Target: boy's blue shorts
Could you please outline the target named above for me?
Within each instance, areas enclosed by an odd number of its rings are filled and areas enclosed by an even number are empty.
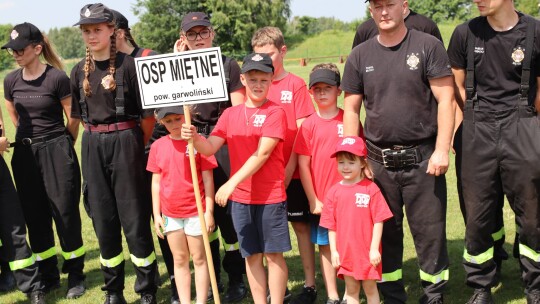
[[[287,217],[287,202],[263,205],[252,205],[235,202],[229,200],[231,214],[234,227],[237,233],[241,255],[245,258],[254,254],[261,253],[280,253],[288,251],[292,249],[290,239]]]
[[[319,222],[318,220],[316,221],[311,221],[311,230],[310,228],[311,236],[311,241],[313,244],[320,245],[329,245],[328,229],[323,227],[319,226]]]

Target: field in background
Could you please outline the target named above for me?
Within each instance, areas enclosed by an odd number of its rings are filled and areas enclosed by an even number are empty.
[[[461,263],[463,251],[464,226],[457,197],[455,172],[452,155],[450,171],[446,174],[448,189],[448,204],[447,223],[448,249],[451,263],[450,268],[450,279],[445,299],[445,303],[465,303],[472,291],[464,286],[465,275]],[[81,213],[83,220],[83,235],[87,251],[86,264],[87,283],[88,291],[81,299],[69,301],[64,299],[67,277],[62,275],[62,288],[53,292],[47,296],[48,303],[103,303],[103,293],[100,289],[103,279],[100,271],[99,250],[91,222],[81,206]],[[307,55],[315,57],[337,55],[341,53],[348,54],[354,32],[342,33],[329,31],[324,33],[317,37],[308,39],[293,50],[289,50],[287,58],[299,58]],[[520,280],[518,261],[511,257],[510,260],[503,263],[502,285],[495,290],[494,296],[497,303],[525,303],[522,286]],[[421,288],[415,251],[411,236],[405,222],[405,245],[403,274],[409,298],[408,303],[417,303],[421,293]],[[294,294],[300,292],[303,284],[303,276],[300,257],[298,253],[294,234],[291,229],[291,236],[294,249],[286,254],[287,263],[289,268],[289,287]],[[124,242],[124,252],[126,259],[126,284],[125,293],[128,303],[138,303],[138,297],[133,290],[135,276],[130,262],[127,247]],[[510,254],[514,239],[515,227],[513,214],[507,204],[504,215],[507,236],[505,248]],[[164,284],[160,289],[158,295],[159,303],[169,303],[170,291],[165,267],[158,256],[160,273]],[[308,80],[309,72],[315,63],[320,63],[315,60],[302,67],[295,61],[286,62],[286,69]],[[26,297],[20,292],[14,291],[0,294],[0,303],[27,303]],[[4,102],[1,104],[7,136],[10,140],[14,140],[14,129],[5,110]],[[319,293],[317,303],[325,303],[326,296],[320,272],[317,273],[317,285]],[[440,25],[446,45],[447,44],[454,25]],[[75,61],[67,62],[68,74]],[[11,153],[4,153],[4,157],[9,164]],[[75,147],[80,153],[80,136]],[[337,59],[329,59],[323,61],[338,63]],[[343,285],[340,281],[340,294],[343,294]],[[6,72],[1,72],[0,81],[4,78]],[[156,249],[159,256],[161,254],[156,241]],[[226,283],[226,276],[222,270],[222,278]],[[343,71],[343,64],[338,64],[339,69]],[[252,303],[249,297],[244,303]],[[0,87],[1,96],[3,96],[3,87]]]

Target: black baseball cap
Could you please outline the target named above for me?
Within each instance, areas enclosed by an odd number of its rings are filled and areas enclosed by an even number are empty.
[[[268,54],[264,53],[253,53],[248,55],[244,58],[243,63],[241,70],[241,73],[245,73],[253,70],[257,70],[268,73],[273,73],[274,69],[271,58]]]
[[[93,4],[88,4],[83,7],[80,12],[80,20],[73,26],[88,24],[94,24],[106,22],[113,22],[114,18],[112,11],[106,6],[101,3],[97,3]]]
[[[339,86],[340,84],[340,78],[339,74],[331,70],[327,69],[317,69],[310,74],[309,79],[309,88],[310,88],[317,83],[325,83],[334,86]]]
[[[173,114],[184,114],[184,111],[183,106],[173,106],[169,107],[166,107],[158,108],[156,111],[157,120],[161,120],[162,119],[168,115]]]
[[[181,24],[181,31],[186,32],[192,28],[196,26],[200,26],[211,27],[211,23],[209,18],[205,13],[201,12],[190,12],[183,17]]]
[[[117,28],[119,29],[130,30],[129,25],[129,23],[127,19],[124,15],[117,11],[112,9],[109,10],[112,12],[115,21],[116,27]]]
[[[43,35],[41,31],[34,25],[26,22],[21,24],[16,25],[11,32],[9,42],[0,48],[5,49],[9,48],[15,50],[21,50],[32,43],[39,43],[43,41]]]

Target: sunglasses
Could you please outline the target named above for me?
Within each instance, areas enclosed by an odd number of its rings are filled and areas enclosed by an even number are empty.
[[[12,49],[10,48],[6,48],[7,52],[11,55],[23,56],[24,54],[25,49],[17,50]]]

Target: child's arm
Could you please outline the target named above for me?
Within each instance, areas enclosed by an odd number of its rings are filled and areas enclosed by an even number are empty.
[[[300,176],[303,187],[309,202],[310,208],[310,212],[313,214],[321,214],[323,206],[323,204],[317,197],[314,189],[310,166],[311,162],[311,157],[306,155],[298,155],[298,163]]]
[[[200,153],[206,156],[214,155],[225,142],[225,139],[217,136],[209,136],[207,139],[197,133],[195,126],[186,124],[182,124],[182,131],[181,135],[183,139],[187,141],[193,138],[193,144],[195,149]]]
[[[152,178],[151,190],[152,194],[152,201],[154,220],[154,226],[157,234],[160,238],[164,239],[162,232],[165,228],[161,214],[160,197],[160,186],[161,174],[153,173]]]
[[[257,150],[252,154],[244,164],[224,185],[220,187],[216,194],[216,203],[221,206],[225,206],[229,197],[237,186],[243,181],[258,171],[268,159],[280,140],[279,138],[267,137],[261,137]]]
[[[331,254],[331,261],[334,268],[338,269],[340,265],[339,254],[337,250],[336,235],[336,231],[334,230],[330,230],[329,228],[328,232],[329,242]]]
[[[375,222],[373,229],[372,238],[369,255],[371,264],[375,267],[376,266],[381,262],[381,255],[379,251],[380,244],[382,236],[383,228],[383,222],[377,222],[376,224]]]
[[[202,177],[204,188],[205,198],[206,210],[204,215],[207,229],[208,233],[212,232],[214,228],[215,224],[213,215],[214,209],[214,187],[213,174],[213,170],[206,170],[202,172]]]

